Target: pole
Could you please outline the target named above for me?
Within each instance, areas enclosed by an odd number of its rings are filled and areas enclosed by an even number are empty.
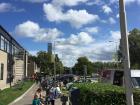
[[[117,53],[118,49],[118,45],[117,42],[115,42],[116,46],[116,51],[114,52],[116,52],[115,56],[116,60],[116,64],[117,68],[116,66],[117,70],[119,70],[118,63],[119,65],[118,56],[118,51]]]
[[[87,65],[84,65],[84,81],[86,82],[87,70]]]
[[[122,50],[123,54],[123,58],[124,62],[123,60],[124,68],[124,75],[125,81],[126,97],[127,105],[134,105],[133,97],[132,86],[131,80],[130,65],[129,50],[128,40],[127,29],[126,15],[125,10],[125,5],[124,0],[119,0],[120,14],[120,28],[121,32],[122,44],[123,52]]]
[[[54,40],[54,79],[56,82],[56,61],[55,60],[56,60],[55,56],[56,58],[55,53],[55,42]]]

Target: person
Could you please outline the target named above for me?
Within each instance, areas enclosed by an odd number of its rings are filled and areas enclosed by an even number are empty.
[[[68,100],[68,97],[64,94],[62,94],[61,99],[62,105],[66,105]]]
[[[56,93],[56,98],[59,98],[60,97],[62,92],[61,91],[59,86],[59,82],[57,85],[56,83],[56,88],[55,95]]]
[[[33,100],[32,105],[40,105],[40,101],[37,95],[34,95],[34,99]]]
[[[55,105],[56,92],[56,89],[55,84],[52,84],[52,88],[51,86],[49,93],[49,97],[51,105]]]
[[[46,88],[46,105],[49,105],[50,103],[50,99],[49,95],[50,91],[50,87],[49,84]]]
[[[40,88],[39,87],[35,93],[35,96],[36,94],[42,104],[44,103],[44,96],[42,94],[42,89]]]

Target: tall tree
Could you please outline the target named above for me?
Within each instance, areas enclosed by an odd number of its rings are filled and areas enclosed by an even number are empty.
[[[129,40],[129,50],[130,54],[131,68],[138,69],[140,69],[140,30],[139,30],[135,28],[134,30],[133,28],[133,30],[129,32],[129,38],[128,36]],[[120,45],[119,56],[119,58],[123,58],[121,53],[121,49],[122,49]]]
[[[77,62],[73,68],[74,71],[72,72],[82,75],[84,74],[84,65],[88,66],[87,67],[87,74],[91,74],[93,71],[93,67],[92,62],[91,62],[86,58],[88,57],[79,57],[77,60]]]
[[[53,56],[51,55],[45,51],[40,51],[37,53],[36,62],[40,68],[41,72],[44,72],[48,74],[53,74],[54,72],[54,61],[52,59],[54,58],[51,58],[55,56]],[[63,73],[63,65],[58,56],[57,54],[55,57],[56,74],[57,73],[60,74],[58,73]]]

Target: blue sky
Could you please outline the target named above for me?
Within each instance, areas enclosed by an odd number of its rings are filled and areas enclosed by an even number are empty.
[[[38,51],[43,50],[47,50],[47,42],[56,42],[55,50],[59,55],[61,59],[66,66],[71,66],[75,63],[77,58],[81,56],[86,56],[92,61],[107,61],[112,60],[112,56],[116,49],[115,50],[116,43],[108,43],[111,41],[118,42],[117,45],[119,44],[120,35],[119,22],[119,17],[118,12],[119,14],[118,0],[0,0],[0,24],[25,48],[31,53],[34,54]],[[140,11],[140,0],[125,0],[126,2],[127,19],[128,25],[128,29],[129,31],[135,28],[140,28],[140,15],[139,17]]]

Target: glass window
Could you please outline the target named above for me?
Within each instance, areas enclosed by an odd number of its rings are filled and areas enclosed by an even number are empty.
[[[4,43],[5,45],[4,41],[4,38],[5,37],[1,36],[1,49],[4,50]]]
[[[15,53],[15,47],[16,46],[12,45],[12,55],[16,54]]]
[[[9,41],[7,41],[7,52],[10,53]]]
[[[1,65],[0,70],[0,80],[3,80],[4,68],[4,64],[1,64],[0,67]]]
[[[4,51],[8,52],[7,51],[7,46],[8,42],[5,38],[4,45]]]

